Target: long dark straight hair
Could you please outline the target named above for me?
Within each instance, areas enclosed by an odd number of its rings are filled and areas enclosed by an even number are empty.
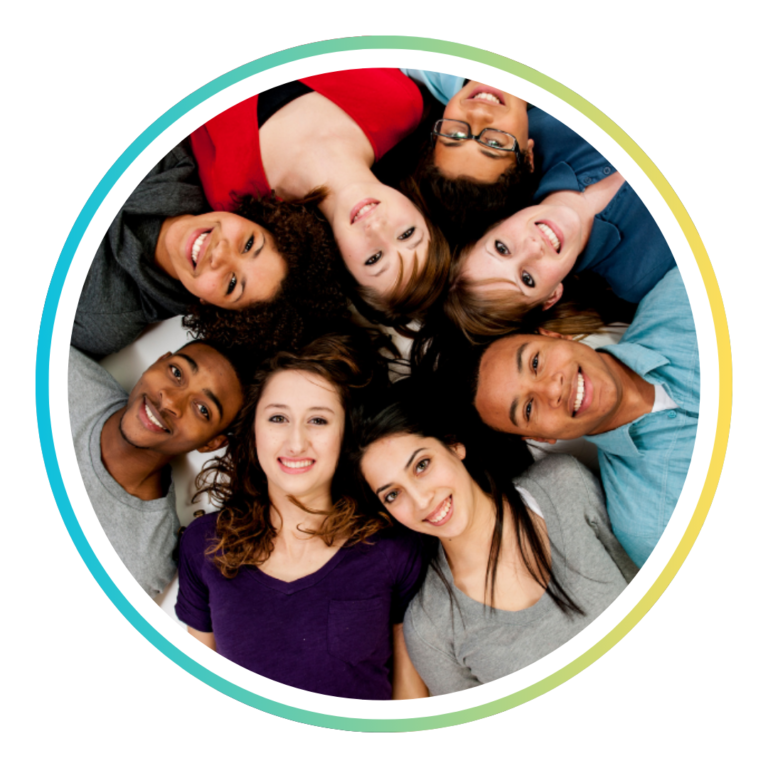
[[[494,610],[494,596],[504,528],[505,508],[511,511],[516,539],[525,567],[538,584],[547,592],[557,607],[567,615],[585,613],[568,594],[553,571],[546,544],[534,520],[534,514],[526,506],[513,482],[513,477],[519,474],[533,462],[530,453],[521,439],[492,431],[480,422],[469,410],[446,409],[435,403],[436,392],[431,391],[428,397],[420,387],[421,397],[412,382],[405,382],[396,386],[387,402],[353,413],[353,450],[350,457],[357,476],[359,492],[371,504],[385,509],[362,476],[361,463],[367,449],[379,440],[396,435],[417,435],[438,440],[447,447],[462,443],[468,449],[463,463],[471,478],[493,502],[496,514],[485,578],[486,603]],[[431,565],[448,589],[453,601],[450,585],[437,564],[438,546],[433,549]]]

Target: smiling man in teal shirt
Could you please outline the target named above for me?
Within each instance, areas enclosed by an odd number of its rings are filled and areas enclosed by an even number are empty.
[[[689,301],[677,267],[668,272],[640,303],[635,318],[620,343],[595,350],[558,334],[506,336],[490,345],[480,358],[473,402],[482,419],[494,429],[545,442],[584,436],[598,447],[602,480],[614,533],[638,567],[644,563],[661,536],[677,503],[690,463],[698,423],[700,380],[698,345]]]

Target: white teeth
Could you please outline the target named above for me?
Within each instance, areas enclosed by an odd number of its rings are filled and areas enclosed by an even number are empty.
[[[582,404],[585,390],[584,385],[584,380],[582,374],[578,373],[577,378],[578,376],[577,395],[574,404],[574,415],[577,414]]]
[[[370,203],[362,207],[356,214],[353,220],[353,224],[356,220],[373,208],[379,203]]]
[[[560,241],[551,228],[547,225],[543,223],[537,223],[536,225],[540,230],[547,238],[552,245],[555,250],[559,253],[561,245]]]
[[[208,234],[208,232],[204,232],[196,239],[193,245],[191,255],[193,263],[196,267],[197,264],[199,252],[204,241]]]
[[[155,417],[149,408],[148,403],[145,402],[145,412],[150,422],[159,428],[165,430],[165,428],[161,422]]]
[[[493,94],[485,92],[480,93],[471,98],[474,100],[485,100],[497,104],[501,104],[501,100]]]
[[[450,510],[452,502],[452,497],[445,500],[439,509],[436,515],[431,516],[427,518],[428,522],[435,524],[441,522],[446,516]]]
[[[282,464],[286,467],[296,469],[311,466],[314,462],[313,460],[291,461],[285,459],[281,459]]]

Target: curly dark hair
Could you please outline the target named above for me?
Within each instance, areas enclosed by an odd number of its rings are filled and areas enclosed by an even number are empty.
[[[520,150],[522,162],[503,172],[494,183],[482,183],[466,176],[451,179],[444,177],[434,162],[434,148],[430,148],[417,169],[415,177],[432,220],[443,232],[452,245],[460,247],[479,238],[492,224],[532,204],[539,176],[531,167],[531,156],[528,150]]]
[[[235,213],[259,224],[270,232],[277,248],[287,263],[288,272],[275,297],[270,302],[260,302],[240,311],[228,310],[208,304],[192,305],[182,323],[195,337],[215,341],[226,347],[246,346],[257,350],[263,358],[285,348],[296,349],[332,327],[335,322],[349,316],[348,302],[339,284],[337,266],[340,257],[329,225],[309,207],[315,201],[310,199],[292,203],[278,201],[273,193],[267,198],[244,197],[239,200]]]
[[[298,353],[283,351],[274,356],[261,367],[246,395],[246,402],[232,427],[225,455],[208,461],[196,480],[196,501],[204,492],[221,507],[216,527],[217,540],[207,553],[213,557],[214,564],[226,578],[234,578],[241,567],[265,563],[273,550],[277,531],[272,518],[267,478],[258,461],[254,425],[256,409],[266,385],[277,372],[292,370],[316,374],[331,384],[338,394],[345,409],[344,443],[331,488],[332,510],[316,510],[305,507],[296,499],[290,499],[306,511],[318,515],[319,523],[315,529],[304,532],[319,536],[330,546],[334,540],[345,539],[345,547],[361,542],[393,523],[388,515],[361,508],[350,494],[352,475],[346,457],[346,444],[351,432],[349,417],[353,405],[367,396],[379,395],[387,386],[387,365],[364,330],[348,327],[346,333],[327,334],[313,341]]]

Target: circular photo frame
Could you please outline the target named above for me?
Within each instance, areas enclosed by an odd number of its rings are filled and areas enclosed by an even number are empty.
[[[82,559],[108,597],[133,626],[172,661],[213,688],[245,704],[294,721],[342,730],[389,732],[425,730],[468,722],[511,709],[555,688],[592,664],[624,637],[652,607],[675,576],[692,547],[708,513],[722,469],[728,437],[732,398],[732,363],[725,312],[714,272],[702,243],[680,200],[657,168],[634,141],[600,110],[560,83],[516,61],[472,47],[426,38],[382,36],[326,41],[300,46],[255,60],[211,81],[169,109],[133,142],[106,173],[82,209],[69,234],[52,277],[41,321],[36,364],[36,395],[39,435],[48,477],[64,523]],[[577,636],[541,660],[505,678],[466,691],[422,700],[376,702],[342,699],[305,692],[260,677],[212,653],[181,631],[127,575],[121,572],[114,552],[110,560],[106,539],[88,512],[89,501],[78,472],[70,430],[66,388],[51,385],[66,378],[69,340],[77,299],[92,257],[106,227],[130,191],[165,153],[210,118],[253,94],[298,78],[338,70],[371,67],[419,68],[455,74],[496,85],[542,107],[582,135],[620,168],[656,219],[677,261],[693,310],[701,362],[701,404],[696,442],[689,472],[676,509],[662,539],[636,577],[609,608]]]

